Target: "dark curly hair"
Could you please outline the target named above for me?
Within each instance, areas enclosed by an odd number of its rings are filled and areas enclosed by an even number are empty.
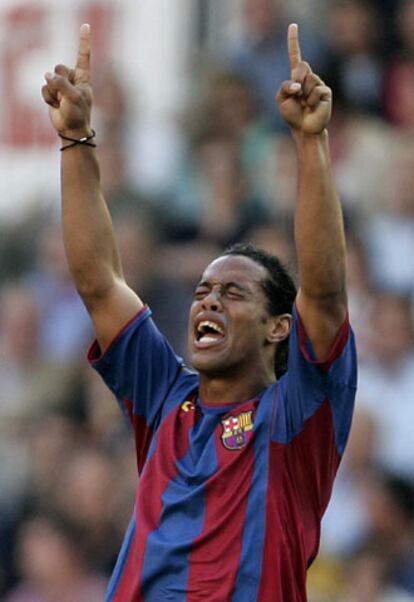
[[[293,304],[296,296],[297,290],[293,279],[287,269],[277,257],[257,248],[252,244],[238,243],[226,249],[222,256],[233,255],[241,255],[249,258],[265,268],[269,276],[263,280],[262,286],[267,298],[268,304],[267,308],[270,315],[275,316],[285,313],[292,313]],[[287,371],[288,351],[288,346],[289,336],[286,339],[278,344],[276,349],[274,361],[274,368],[277,379],[279,378]]]

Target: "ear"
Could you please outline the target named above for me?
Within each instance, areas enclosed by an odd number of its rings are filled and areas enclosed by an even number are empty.
[[[286,339],[290,332],[292,321],[292,314],[281,314],[277,316],[272,316],[268,318],[267,325],[267,334],[266,338],[269,343],[278,343]]]

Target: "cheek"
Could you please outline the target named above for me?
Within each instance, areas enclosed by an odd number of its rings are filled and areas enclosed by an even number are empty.
[[[187,325],[189,331],[191,330],[195,315],[196,315],[197,311],[197,304],[194,302],[193,302],[190,307],[188,316]]]
[[[249,344],[254,346],[261,344],[266,337],[266,318],[260,315],[250,315],[241,317],[235,324],[234,335],[235,338],[240,340],[240,343],[244,345]]]

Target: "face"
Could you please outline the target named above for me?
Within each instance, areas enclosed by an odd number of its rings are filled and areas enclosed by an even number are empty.
[[[249,258],[237,255],[220,257],[211,263],[206,269],[195,290],[194,297],[190,312],[188,345],[191,362],[195,369],[208,375],[236,373],[240,370],[255,370],[262,367],[273,356],[272,334],[274,330],[272,326],[278,319],[268,316],[266,296],[261,285],[267,275],[266,269]]]
[[[244,0],[244,16],[249,29],[252,33],[260,39],[264,39],[272,35],[275,26],[282,15],[284,2],[281,0]]]

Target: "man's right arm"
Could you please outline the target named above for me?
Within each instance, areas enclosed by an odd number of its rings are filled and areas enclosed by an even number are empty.
[[[62,152],[61,173],[63,229],[66,253],[69,267],[77,289],[89,312],[93,321],[97,339],[101,349],[105,349],[120,330],[143,306],[142,301],[127,285],[123,277],[121,263],[110,216],[100,188],[99,167],[94,148],[84,144],[77,144]],[[56,66],[54,74],[46,74],[46,84],[42,90],[44,100],[49,104],[51,121],[58,134],[78,140],[91,134],[90,119],[92,96],[90,81],[90,27],[84,24],[81,29],[79,54],[75,69],[68,69],[62,65]]]

